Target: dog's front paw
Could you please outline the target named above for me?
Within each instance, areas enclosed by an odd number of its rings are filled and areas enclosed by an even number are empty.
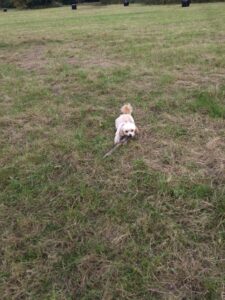
[[[118,135],[116,135],[114,139],[114,144],[116,144],[120,143],[120,136]]]

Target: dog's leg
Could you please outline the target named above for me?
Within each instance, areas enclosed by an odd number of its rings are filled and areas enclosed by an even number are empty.
[[[115,136],[114,140],[114,144],[116,144],[120,143],[120,139],[121,137],[119,131],[120,130],[117,130]]]

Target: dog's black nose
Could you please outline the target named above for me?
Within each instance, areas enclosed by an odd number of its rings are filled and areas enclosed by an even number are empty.
[[[132,134],[129,134],[129,137],[132,137]]]

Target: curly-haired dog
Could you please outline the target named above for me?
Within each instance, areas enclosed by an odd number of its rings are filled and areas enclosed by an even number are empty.
[[[132,106],[128,103],[128,104],[123,105],[121,109],[122,114],[115,120],[116,133],[115,135],[114,142],[115,144],[120,143],[123,138],[125,137],[129,138],[133,138],[138,132],[138,128],[136,126],[133,118],[131,114],[132,114],[133,110]]]

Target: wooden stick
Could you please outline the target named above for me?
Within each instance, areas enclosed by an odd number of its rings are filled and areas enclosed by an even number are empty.
[[[129,139],[129,137],[125,136],[126,137],[122,138],[120,142],[114,145],[112,149],[105,154],[103,158],[105,158],[109,156],[118,148],[122,145],[126,143]]]

